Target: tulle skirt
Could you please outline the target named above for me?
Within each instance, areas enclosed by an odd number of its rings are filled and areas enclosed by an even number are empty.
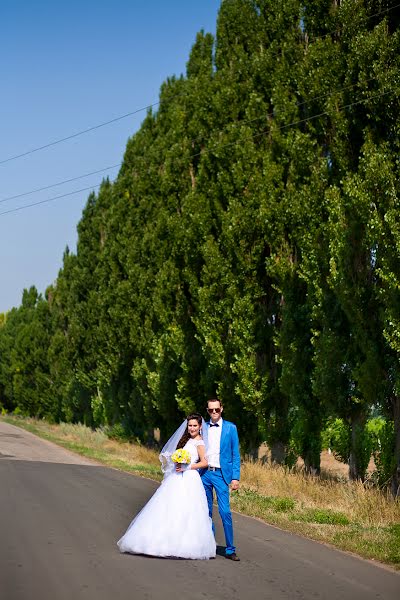
[[[207,501],[201,478],[197,470],[189,470],[182,473],[173,473],[165,479],[148,502],[133,520],[124,535],[118,542],[118,546],[121,552],[140,554],[163,557],[175,557],[191,559],[205,559],[214,558],[216,554],[216,544],[209,515]]]

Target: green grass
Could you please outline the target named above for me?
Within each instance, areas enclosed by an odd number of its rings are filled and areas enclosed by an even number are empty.
[[[290,517],[294,520],[302,521],[310,523],[324,524],[335,525],[349,525],[350,521],[346,515],[340,512],[336,512],[328,509],[307,509],[300,514],[294,514]]]
[[[257,509],[265,513],[272,512],[284,513],[293,510],[295,507],[295,502],[293,499],[284,497],[271,497],[262,495],[250,489],[242,487],[239,492],[232,495],[234,502],[239,510],[243,510],[250,505],[254,510]]]
[[[392,525],[388,527],[364,527],[358,524],[353,524],[346,528],[338,528],[333,533],[332,540],[332,544],[344,550],[350,551],[367,558],[380,561],[396,568],[400,570],[400,536],[398,530],[399,525]]]

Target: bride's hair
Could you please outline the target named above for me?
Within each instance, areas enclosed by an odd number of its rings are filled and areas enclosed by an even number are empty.
[[[194,413],[189,415],[186,419],[187,423],[186,429],[184,433],[178,443],[176,449],[178,449],[183,448],[191,436],[188,430],[188,424],[190,420],[197,420],[198,423],[201,427],[202,423],[202,417],[199,413]]]

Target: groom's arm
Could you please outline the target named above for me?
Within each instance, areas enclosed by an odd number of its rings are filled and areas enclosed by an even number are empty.
[[[236,426],[234,424],[232,430],[232,462],[233,466],[232,479],[234,481],[239,482],[240,478],[240,468],[241,462],[240,455],[239,440]]]

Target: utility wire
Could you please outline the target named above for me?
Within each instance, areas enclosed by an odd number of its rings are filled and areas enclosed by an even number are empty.
[[[136,110],[117,117],[108,121],[99,124],[81,131],[77,132],[73,134],[38,147],[2,160],[0,161],[0,165],[34,153],[38,152],[42,150],[56,145],[71,139],[75,138],[84,134],[101,128],[108,125],[119,121],[160,104],[160,99],[159,101]]]
[[[361,21],[367,21],[371,19],[381,15],[382,14],[387,13],[395,9],[400,7],[400,3],[398,3],[398,4],[382,10],[378,12],[371,15],[366,16],[365,18],[361,19]],[[342,32],[344,29],[343,25],[342,27],[336,30],[327,33],[322,35],[313,37],[309,42],[313,42],[320,39],[323,39],[331,35],[333,35]],[[308,32],[306,32],[302,34],[304,35]]]
[[[2,212],[0,212],[0,216],[23,210],[35,206],[49,202],[78,193],[100,187],[101,183],[99,184],[78,190],[41,201],[22,206]],[[336,108],[336,111],[347,109],[351,107],[388,94],[395,92],[398,97],[399,93],[399,90],[388,90],[388,91],[373,95]],[[281,130],[313,120],[317,118],[331,114],[330,112],[326,111],[278,127],[275,130]],[[206,148],[197,153],[190,155],[189,158],[192,158],[209,153],[222,148],[243,143],[243,140],[237,140],[237,141],[215,146],[211,148]],[[266,129],[261,132],[252,135],[247,139],[254,139],[261,136],[270,131],[270,129]]]
[[[65,137],[32,149],[7,158],[0,161],[0,165],[7,163],[32,154],[75,138],[108,125],[109,125],[154,107],[160,104],[161,100],[158,101],[115,118],[80,131]],[[364,20],[368,20],[375,17],[400,7],[400,3],[393,6],[382,10],[372,15],[367,16]],[[311,42],[338,33],[344,29],[341,28],[320,36],[316,36]],[[184,95],[182,94],[178,94],[172,97],[174,98]],[[281,53],[277,53],[271,56],[279,56]]]
[[[320,117],[329,115],[332,113],[328,111],[324,111],[315,115],[298,120],[285,125],[279,126],[274,130],[281,130],[313,120]],[[350,103],[346,105],[339,106],[335,111],[339,111],[343,109],[347,109],[351,107],[368,101],[372,99],[386,95],[393,92],[395,90],[391,90],[379,93],[372,96]],[[210,153],[221,148],[222,148],[242,143],[243,139],[239,141],[232,142],[225,144],[216,146],[212,148],[205,148],[196,154],[192,154],[189,158],[193,158],[205,154]],[[270,127],[258,133],[252,135],[247,139],[253,139],[261,136],[266,134],[266,133],[270,132]]]
[[[122,166],[122,161],[120,163],[68,179],[52,184],[39,188],[1,199],[0,204],[29,195],[46,190],[96,174],[103,172]],[[262,119],[266,119],[282,112],[277,109],[276,111],[269,113],[250,119],[245,119],[229,122],[221,132],[225,131],[230,126],[240,126],[254,122]],[[344,91],[356,87],[360,82],[355,83],[333,91],[313,97],[307,100],[300,102],[296,102],[296,106],[299,107],[312,102]],[[203,137],[201,137],[190,140],[191,145],[192,144],[203,141]],[[377,79],[377,77],[372,77],[363,81],[363,84]]]
[[[12,196],[10,196],[0,200],[0,204],[5,202],[23,197],[28,195],[60,186],[64,184],[68,183],[84,178],[119,167],[123,164],[119,163],[114,165],[88,173],[84,174],[68,179],[49,185],[29,191],[25,192]]]
[[[82,192],[90,190],[94,190],[96,188],[100,187],[101,183],[71,192],[67,193],[54,197],[44,200],[29,204],[5,211],[0,213],[0,216],[3,215],[15,212],[46,203]]]
[[[384,13],[390,12],[390,11],[400,7],[400,3],[396,4],[396,5],[389,7],[371,15],[369,15],[363,20],[368,20],[377,16],[379,16]]]
[[[322,99],[355,87],[360,84],[359,80],[358,82],[349,85],[342,88],[325,93],[308,99],[300,102],[296,102],[295,106],[299,108],[314,101]],[[242,119],[237,121],[231,122],[226,125],[225,129],[231,125],[235,125],[240,126],[244,124],[248,124],[262,119],[266,119],[282,112],[282,110],[277,109],[273,111],[260,116],[249,119]],[[366,83],[379,78],[375,76],[365,80],[361,83]],[[200,137],[190,141],[194,143],[198,141],[202,141],[204,139]]]

